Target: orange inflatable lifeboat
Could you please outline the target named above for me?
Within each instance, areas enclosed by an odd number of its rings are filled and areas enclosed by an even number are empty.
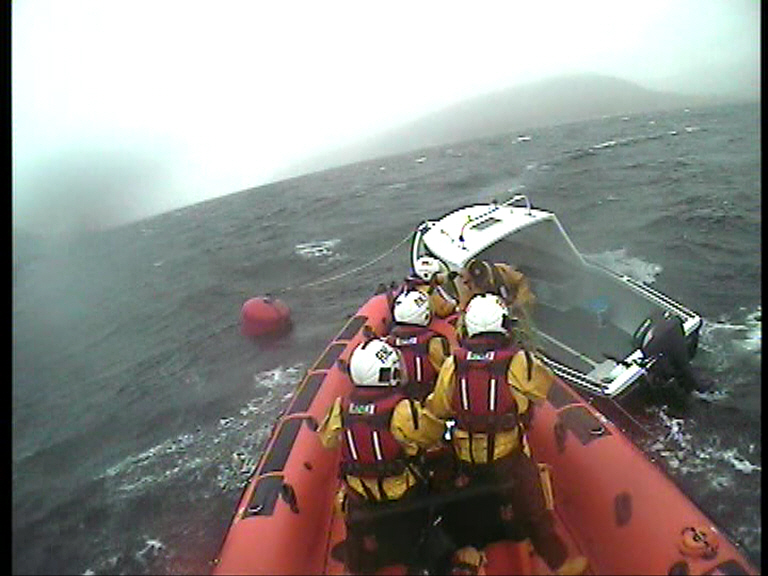
[[[559,379],[552,387],[547,401],[537,408],[528,439],[534,457],[549,473],[550,484],[548,492],[557,528],[573,554],[584,554],[589,560],[590,574],[755,574],[759,573],[735,544],[613,423]],[[300,383],[287,409],[275,425],[258,465],[243,491],[217,557],[213,561],[213,574],[347,574],[337,552],[345,537],[344,519],[334,503],[341,483],[337,475],[340,452],[323,449],[315,429],[336,397],[348,393],[352,386],[340,363],[347,362],[352,351],[362,339],[365,325],[379,336],[385,334],[390,321],[388,295],[378,294],[365,303],[334,338]],[[486,574],[552,574],[544,562],[533,551],[527,540],[497,542],[486,547]],[[456,343],[452,325],[436,318],[431,326]],[[391,566],[378,573],[406,574],[405,566]]]

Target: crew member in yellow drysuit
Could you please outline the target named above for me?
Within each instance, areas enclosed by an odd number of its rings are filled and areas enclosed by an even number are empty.
[[[582,555],[567,559],[567,548],[554,529],[553,518],[547,508],[537,465],[532,458],[525,437],[525,423],[532,401],[545,400],[554,377],[549,369],[530,352],[513,343],[511,336],[514,321],[502,299],[494,294],[475,295],[467,306],[463,322],[467,338],[460,340],[460,346],[443,364],[433,392],[425,401],[427,410],[439,418],[456,420],[451,442],[459,462],[460,484],[486,483],[497,487],[495,497],[487,498],[481,503],[475,500],[456,503],[446,515],[449,532],[459,546],[471,545],[480,547],[512,530],[512,518],[517,526],[525,525],[535,550],[557,574],[583,574],[588,562]],[[503,485],[513,480],[512,488]]]
[[[428,481],[416,457],[424,450],[441,445],[445,424],[424,410],[419,401],[409,397],[401,384],[403,368],[400,352],[381,338],[361,343],[350,356],[349,373],[355,386],[349,398],[336,398],[318,430],[322,444],[329,449],[340,447],[342,453],[340,473],[344,480],[346,497],[345,522],[347,528],[346,565],[353,572],[371,573],[384,565],[400,563],[410,564],[414,559],[415,546],[426,526],[429,511],[424,507],[402,513],[354,522],[353,515],[381,509],[395,502],[400,502],[427,493]]]

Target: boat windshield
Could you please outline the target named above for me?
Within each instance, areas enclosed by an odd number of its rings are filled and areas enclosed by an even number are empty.
[[[430,228],[425,221],[416,231],[411,242],[411,255],[412,267],[418,259],[424,256],[427,256],[435,258],[443,263],[448,269],[452,268],[447,261],[429,249],[424,241],[424,233]]]
[[[502,238],[478,254],[477,257],[491,262],[505,262],[519,269],[539,272],[538,276],[545,276],[553,274],[564,274],[570,269],[582,267],[583,263],[581,257],[558,225],[557,221],[553,218],[519,230]]]

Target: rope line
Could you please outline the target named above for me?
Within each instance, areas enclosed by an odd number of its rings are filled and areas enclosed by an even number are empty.
[[[406,236],[389,249],[377,257],[364,264],[347,271],[325,278],[320,279],[312,282],[290,286],[268,293],[269,295],[280,294],[296,289],[313,287],[337,280],[366,268],[376,263],[392,253],[411,238],[413,232],[409,232]]]

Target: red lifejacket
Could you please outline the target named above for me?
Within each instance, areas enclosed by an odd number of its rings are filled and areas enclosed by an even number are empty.
[[[342,420],[343,432],[341,474],[377,480],[401,474],[405,471],[409,458],[400,444],[389,429],[395,406],[406,397],[402,390],[395,388],[370,390],[355,388],[348,399],[342,400]],[[379,491],[385,496],[380,484]]]
[[[427,327],[402,325],[395,325],[387,338],[388,343],[401,351],[402,356],[407,376],[406,388],[408,396],[422,401],[432,392],[437,376],[437,372],[429,358],[429,343],[431,339],[440,335]]]
[[[487,434],[488,462],[492,460],[495,442],[495,434],[500,431],[509,431],[517,429],[520,424],[517,403],[509,386],[507,375],[510,362],[520,349],[514,346],[495,348],[484,346],[482,340],[477,340],[474,344],[467,340],[454,352],[455,372],[456,380],[451,401],[451,405],[455,415],[457,428],[468,432],[470,444],[475,433]]]

